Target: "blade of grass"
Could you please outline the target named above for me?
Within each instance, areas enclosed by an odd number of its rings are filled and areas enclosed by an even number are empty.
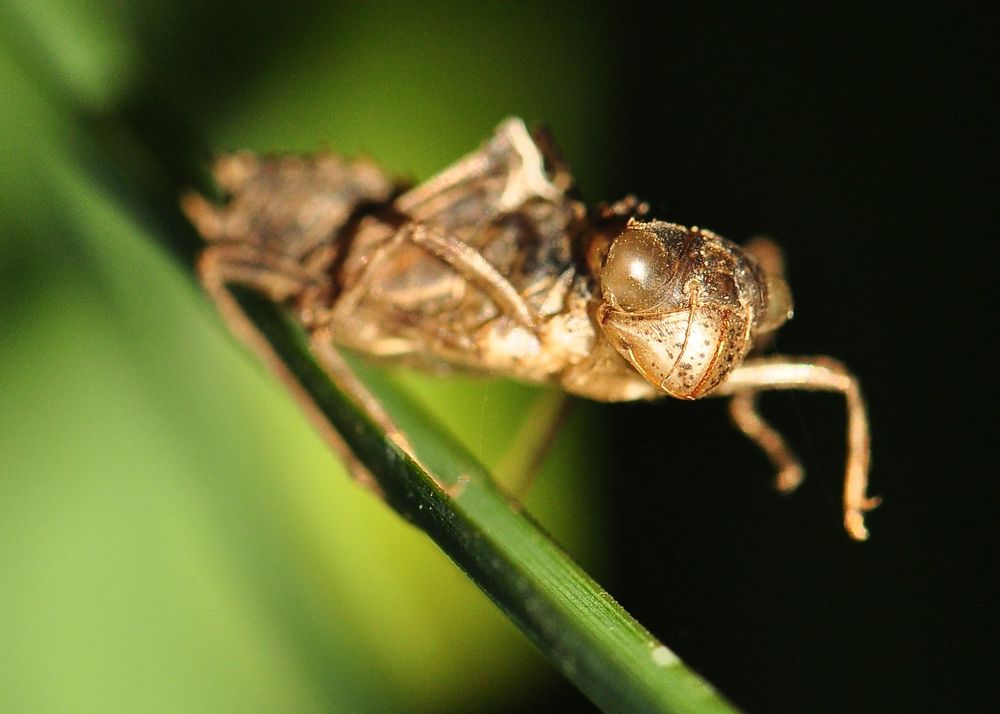
[[[733,707],[640,625],[566,555],[525,513],[510,502],[479,464],[384,375],[361,367],[366,386],[378,397],[414,447],[419,464],[392,441],[362,409],[337,389],[309,352],[303,333],[281,309],[250,291],[233,290],[241,306],[324,415],[375,476],[387,502],[406,519],[427,533],[582,692],[604,710],[646,712],[730,712]],[[163,172],[188,185],[199,183],[186,166],[176,166],[176,157],[192,155],[190,136],[183,146],[172,147],[161,135],[154,141],[149,134],[132,130],[126,117],[102,116],[74,124],[88,113],[60,95],[59,77],[42,72],[39,80],[79,132],[77,150],[97,181],[113,186],[115,195],[137,216],[154,224],[170,249],[190,266],[195,248],[190,231],[180,226],[175,192],[162,190],[171,181],[147,182],[155,164],[177,170]],[[149,152],[145,175],[136,174],[135,153]]]
[[[375,419],[340,390],[311,355],[305,333],[284,310],[251,290],[230,286],[239,305],[316,407],[373,475],[386,502],[404,518],[425,532],[507,615],[536,644],[544,655],[593,702],[606,711],[699,713],[736,711],[725,699],[649,633],[580,568],[532,520],[498,488],[483,466],[383,373],[359,361],[350,363],[413,447],[413,458],[379,427]],[[189,229],[174,230],[175,220],[164,221],[165,197],[128,189],[132,182],[122,180],[123,165],[91,154],[94,177],[116,187],[114,191],[186,265],[191,266]]]
[[[375,394],[409,439],[419,463],[397,446],[363,410],[335,386],[309,352],[305,336],[284,311],[249,290],[232,289],[240,305],[332,425],[374,475],[388,503],[406,519],[427,533],[583,693],[604,710],[643,712],[729,712],[734,708],[640,625],[566,555],[523,511],[517,509],[492,481],[482,466],[389,380],[375,370],[361,369],[366,386]]]

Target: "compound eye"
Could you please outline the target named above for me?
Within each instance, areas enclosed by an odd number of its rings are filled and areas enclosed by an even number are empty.
[[[612,243],[601,274],[601,285],[605,301],[615,308],[632,313],[651,312],[667,298],[667,284],[672,275],[675,266],[662,241],[652,232],[631,228],[621,233]]]

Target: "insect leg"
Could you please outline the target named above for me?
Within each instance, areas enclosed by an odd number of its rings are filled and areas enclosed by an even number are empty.
[[[781,492],[790,492],[797,488],[803,479],[803,469],[799,460],[778,431],[765,421],[758,411],[758,394],[755,390],[735,394],[729,402],[730,416],[737,428],[753,441],[763,450],[777,470],[775,486]]]
[[[460,274],[486,293],[496,304],[501,311],[523,327],[534,329],[536,320],[521,296],[506,278],[478,251],[468,244],[458,239],[430,229],[422,224],[413,224],[401,230],[409,231],[411,240],[447,263]]]
[[[236,284],[257,290],[271,299],[279,301],[300,290],[308,283],[303,277],[287,273],[269,257],[258,253],[252,261],[249,252],[236,246],[217,246],[208,247],[202,254],[198,263],[198,274],[201,282],[232,332],[262,358],[265,362],[284,382],[325,440],[341,458],[354,479],[360,484],[380,494],[377,483],[368,469],[357,459],[337,432],[329,424],[315,404],[246,315],[226,285]]]
[[[857,378],[839,362],[828,357],[797,357],[775,356],[749,359],[736,369],[712,394],[721,396],[760,392],[766,390],[796,389],[801,390],[837,392],[845,397],[847,409],[847,454],[843,498],[845,527],[851,536],[858,540],[866,540],[868,533],[864,524],[864,513],[876,507],[881,499],[867,496],[867,480],[870,457],[870,437],[866,408]]]
[[[413,450],[403,433],[384,409],[376,396],[365,387],[333,345],[332,335],[328,329],[322,328],[310,334],[310,349],[314,355],[337,386],[356,402],[380,426],[387,436],[403,450],[413,457]]]
[[[332,381],[373,419],[383,431],[387,438],[420,465],[425,472],[441,490],[453,498],[458,498],[468,481],[468,476],[459,477],[455,484],[443,483],[435,477],[434,471],[421,463],[405,434],[394,422],[375,395],[370,392],[357,377],[353,370],[336,349],[329,328],[320,328],[310,334],[310,349]],[[375,482],[369,471],[364,472]],[[364,468],[359,461],[355,460],[359,467]]]
[[[507,452],[493,470],[497,478],[505,486],[519,504],[529,491],[538,473],[556,441],[560,428],[570,415],[574,402],[566,393],[560,390],[546,390],[535,400],[527,416],[522,422],[512,443],[519,447]]]
[[[536,320],[521,296],[506,278],[475,249],[459,239],[434,231],[420,223],[409,223],[400,228],[395,235],[377,248],[358,277],[342,292],[333,308],[332,322],[336,322],[337,317],[352,314],[361,300],[367,295],[378,274],[377,268],[391,258],[395,251],[408,242],[416,244],[443,261],[489,296],[503,313],[520,325],[535,330]]]

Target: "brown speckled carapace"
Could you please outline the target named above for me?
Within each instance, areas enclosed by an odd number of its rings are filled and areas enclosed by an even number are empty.
[[[218,158],[213,176],[230,200],[220,207],[195,194],[185,196],[182,207],[208,243],[199,266],[204,285],[245,337],[250,330],[235,312],[226,284],[247,285],[292,308],[309,335],[315,352],[342,382],[346,378],[333,346],[438,370],[461,368],[557,385],[569,393],[603,401],[718,395],[733,396],[731,413],[737,426],[762,447],[778,469],[778,488],[789,491],[802,480],[802,467],[781,436],[758,415],[755,398],[759,391],[781,389],[834,391],[845,395],[848,412],[847,465],[844,492],[845,526],[854,539],[867,537],[862,515],[878,503],[866,495],[869,443],[866,410],[856,378],[835,360],[823,357],[749,356],[755,347],[792,315],[792,305],[777,247],[761,238],[742,248],[711,232],[647,218],[648,207],[632,198],[588,210],[572,193],[572,177],[545,135],[531,135],[519,119],[509,119],[478,149],[427,182],[408,189],[383,174],[372,162],[329,155],[262,157],[242,152]]]

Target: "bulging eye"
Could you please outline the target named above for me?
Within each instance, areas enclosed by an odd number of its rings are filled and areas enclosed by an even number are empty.
[[[615,308],[632,313],[640,313],[653,310],[667,299],[667,285],[674,271],[675,265],[662,240],[650,231],[629,228],[619,235],[612,244],[601,274],[601,286],[605,301]]]

